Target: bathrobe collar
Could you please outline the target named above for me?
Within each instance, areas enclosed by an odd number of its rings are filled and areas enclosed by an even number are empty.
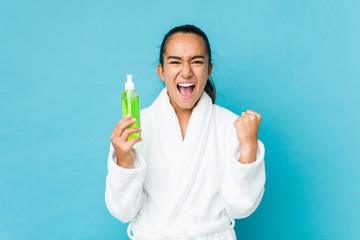
[[[170,103],[170,100],[165,86],[152,106],[156,109],[156,119],[159,123],[158,134],[161,148],[163,164],[162,168],[165,172],[167,178],[171,183],[171,202],[169,210],[168,219],[167,223],[170,224],[180,210],[183,203],[194,182],[201,164],[206,146],[209,129],[212,118],[213,105],[211,99],[205,91],[203,93],[192,112],[187,129],[184,141],[183,141],[179,122],[174,109]]]

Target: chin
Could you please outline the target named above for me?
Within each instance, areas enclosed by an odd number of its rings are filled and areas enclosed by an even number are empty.
[[[200,98],[198,98],[195,100],[194,98],[192,99],[185,100],[180,98],[177,105],[182,109],[186,110],[190,110],[194,108],[195,107],[197,102],[198,102]]]
[[[190,110],[194,108],[195,104],[196,103],[192,103],[190,104],[184,104],[178,105],[180,108],[186,110]]]

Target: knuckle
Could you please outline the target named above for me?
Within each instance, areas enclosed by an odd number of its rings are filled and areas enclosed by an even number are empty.
[[[119,126],[121,126],[124,121],[124,119],[122,119],[116,124]]]
[[[131,130],[131,134],[132,133],[138,132],[138,128],[131,128],[130,132]]]
[[[116,141],[118,140],[113,140],[112,142],[114,146],[119,147],[117,148],[121,148],[121,146],[120,142]]]
[[[114,138],[110,141],[114,144],[117,145],[119,145],[119,138],[117,137],[113,137]]]
[[[118,132],[123,132],[124,128],[121,126],[118,127]]]

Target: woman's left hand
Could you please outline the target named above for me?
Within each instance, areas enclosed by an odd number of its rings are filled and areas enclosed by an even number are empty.
[[[247,110],[246,112],[242,112],[241,116],[236,119],[234,123],[234,126],[236,130],[238,140],[242,150],[249,151],[254,151],[254,149],[256,153],[257,147],[257,137],[260,124],[261,120],[261,115],[251,110]]]

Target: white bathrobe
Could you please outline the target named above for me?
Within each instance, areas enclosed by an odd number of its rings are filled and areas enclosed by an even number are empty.
[[[136,157],[134,170],[122,168],[116,164],[117,160],[111,143],[108,161],[108,174],[106,180],[105,202],[110,213],[116,218],[125,223],[130,222],[128,228],[128,235],[130,239],[143,240],[165,240],[174,239],[219,240],[236,239],[234,229],[234,219],[244,218],[250,215],[258,206],[264,193],[265,176],[264,157],[265,151],[263,143],[259,140],[255,163],[242,164],[238,161],[241,151],[233,124],[238,116],[222,107],[212,104],[211,98],[204,92],[192,112],[184,140],[183,141],[179,122],[170,101],[165,87],[150,107],[141,110],[142,141],[134,146]]]

